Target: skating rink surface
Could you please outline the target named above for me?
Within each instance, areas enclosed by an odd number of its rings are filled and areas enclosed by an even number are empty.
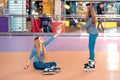
[[[97,42],[96,40],[95,55],[95,59],[96,67],[95,71],[91,71],[87,72],[84,71],[84,63],[86,63],[88,59],[89,54],[87,44],[88,46],[88,37],[59,37],[57,38],[45,48],[47,48],[46,62],[48,62],[55,61],[58,65],[62,69],[61,72],[57,73],[53,75],[44,75],[43,76],[42,71],[33,69],[32,62],[27,70],[24,70],[25,65],[27,61],[31,50],[33,46],[33,41],[34,37],[28,36],[29,37],[23,36],[15,36],[11,37],[5,36],[0,36],[0,80],[120,80],[120,37],[98,37]]]
[[[120,78],[120,57],[119,53],[114,53],[110,54],[107,52],[103,52],[97,51],[96,54],[96,70],[94,71],[85,72],[83,67],[84,63],[86,63],[88,56],[88,51],[76,51],[54,52],[49,52],[48,50],[46,58],[47,57],[46,61],[48,62],[53,61],[57,62],[58,66],[62,68],[61,72],[57,73],[53,75],[43,75],[41,70],[35,70],[32,65],[32,63],[31,63],[29,68],[26,70],[23,69],[26,63],[27,59],[29,55],[29,52],[1,52],[0,55],[0,72],[1,70],[0,76],[0,80],[119,80]]]

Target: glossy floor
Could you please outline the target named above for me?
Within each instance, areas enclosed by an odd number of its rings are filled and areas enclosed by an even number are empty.
[[[0,52],[0,80],[120,80],[120,54],[118,50],[117,50],[115,45],[111,44],[109,50],[107,51],[96,51],[96,57],[95,55],[96,63],[96,70],[93,72],[85,72],[83,66],[86,62],[88,58],[88,51],[53,51],[48,51],[47,56],[46,55],[47,59],[46,61],[53,61],[57,62],[58,66],[62,68],[62,71],[53,75],[42,75],[42,72],[38,70],[36,70],[32,67],[32,63],[31,62],[30,66],[28,70],[25,70],[23,69],[25,65],[30,52]]]
[[[62,71],[53,75],[42,75],[42,71],[36,70],[32,67],[32,63],[29,65],[31,65],[28,70],[25,70],[23,69],[25,65],[31,50],[33,47],[33,40],[35,36],[11,36],[13,37],[7,36],[0,36],[0,80],[120,80],[120,38],[120,34],[109,34],[114,36],[110,37],[109,35],[104,34],[102,37],[100,35],[97,39],[95,50],[95,54],[96,70],[93,72],[85,72],[83,66],[85,62],[86,64],[89,55],[88,48],[88,36],[80,37],[66,37],[64,36],[56,38],[55,40],[46,47],[48,52],[47,53],[47,61],[53,61],[57,62],[58,66],[62,68]],[[44,39],[48,38],[48,36],[45,36]]]

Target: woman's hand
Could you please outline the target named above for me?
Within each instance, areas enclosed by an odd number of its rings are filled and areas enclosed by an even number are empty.
[[[57,32],[53,37],[54,37],[54,38],[58,36],[62,31],[62,30],[61,26],[58,26],[57,29],[56,33]]]
[[[30,65],[31,60],[28,60],[26,65],[25,65],[24,69],[28,69],[29,67],[29,63]]]
[[[77,19],[73,19],[75,23],[78,23],[78,20]]]
[[[24,69],[28,69],[29,66],[27,65],[25,65]]]
[[[56,32],[58,33],[56,34],[60,34],[62,30],[61,26],[60,28],[59,26]]]

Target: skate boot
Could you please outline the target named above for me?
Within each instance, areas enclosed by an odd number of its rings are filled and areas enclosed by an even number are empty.
[[[59,67],[53,66],[50,68],[54,70],[54,72],[60,72],[61,70],[61,68]]]
[[[51,75],[56,73],[53,69],[49,68],[45,68],[43,71],[43,74],[46,75]]]
[[[84,64],[84,70],[87,71],[94,71],[95,69],[95,62],[93,60],[89,60],[88,63]]]

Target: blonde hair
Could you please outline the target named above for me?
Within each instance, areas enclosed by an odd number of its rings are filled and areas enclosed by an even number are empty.
[[[88,20],[91,16],[93,18],[92,23],[95,24],[96,24],[97,19],[96,21],[96,15],[93,4],[91,3],[89,3],[89,5],[87,7],[86,20]]]
[[[40,59],[40,45],[39,38],[38,36],[35,40],[35,45],[34,46],[36,49],[37,54],[39,61]]]
[[[44,46],[44,44],[42,44],[41,48],[40,46],[39,37],[37,37],[33,40],[35,40],[35,45],[33,46],[35,46],[38,58],[40,61],[40,51],[42,50],[44,53],[44,59],[45,61],[46,50]]]

